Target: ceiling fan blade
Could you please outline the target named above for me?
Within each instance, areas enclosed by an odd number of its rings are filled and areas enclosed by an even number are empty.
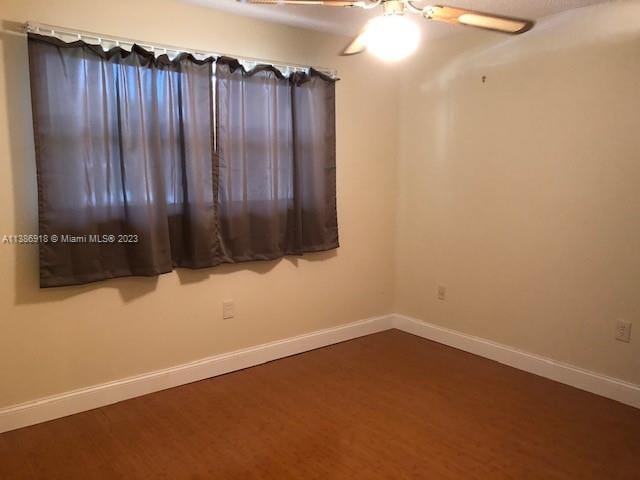
[[[443,6],[427,6],[422,11],[423,15],[428,19],[454,24],[458,24],[496,31],[511,34],[520,34],[529,30],[534,26],[534,22],[530,20],[516,18],[497,15],[465,9]]]
[[[340,56],[346,56],[355,55],[363,52],[366,50],[366,46],[364,34],[364,29],[362,29],[358,35],[348,44],[342,52]]]
[[[323,6],[346,7],[362,7],[367,3],[363,0],[238,0],[239,2],[253,4],[276,5],[318,5]]]

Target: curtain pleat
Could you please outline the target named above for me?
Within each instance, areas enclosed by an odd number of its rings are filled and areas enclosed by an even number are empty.
[[[218,127],[217,143],[220,166],[220,182],[219,191],[222,250],[227,261],[238,261],[275,258],[290,253],[300,253],[292,242],[292,233],[295,228],[294,212],[293,139],[291,88],[289,80],[271,69],[264,69],[248,74],[236,61],[223,59],[218,61],[216,71]]]
[[[219,58],[214,73],[214,59],[198,60],[184,53],[171,61],[166,55],[158,57],[135,45],[131,52],[118,48],[107,51],[80,41],[67,44],[58,39],[29,34],[29,54],[38,182],[39,230],[49,240],[40,243],[40,284],[44,287],[85,283],[120,276],[161,274],[175,267],[202,268],[222,263],[270,259],[286,255],[338,247],[335,199],[335,82],[316,72],[285,77],[273,67],[261,66],[247,73],[234,59]]]

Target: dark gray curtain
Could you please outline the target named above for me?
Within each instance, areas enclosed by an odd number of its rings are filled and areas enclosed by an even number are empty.
[[[247,72],[235,59],[222,58],[217,61],[216,75],[217,93],[217,145],[219,153],[221,249],[227,261],[274,258],[282,255],[331,249],[338,245],[335,191],[335,113],[334,82],[317,72],[296,74],[287,79],[274,67],[262,66]]]
[[[29,34],[29,51],[38,183],[40,250],[40,278],[42,287],[77,284],[126,275],[156,275],[178,267],[201,268],[227,262],[258,260],[338,247],[335,201],[335,141],[334,82],[318,73],[296,74],[288,79],[271,67],[259,67],[247,73],[232,59],[219,59],[214,78],[214,58],[201,61],[185,54],[171,60],[166,55],[158,57],[135,45],[130,53],[117,47],[107,52],[100,47],[80,42],[66,43],[54,38]]]

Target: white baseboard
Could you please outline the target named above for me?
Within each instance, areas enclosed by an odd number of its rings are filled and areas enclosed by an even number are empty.
[[[395,314],[392,326],[400,330],[446,345],[496,361],[503,364],[590,392],[640,409],[640,385],[634,384],[600,374],[548,358],[523,351],[488,340],[445,328],[403,315]]]
[[[5,408],[0,409],[0,433],[93,409],[154,392],[235,371],[318,348],[378,332],[392,328],[393,315],[388,315],[368,319],[268,343],[215,356],[169,368],[73,391]]]
[[[480,338],[458,332],[402,315],[394,314],[368,319],[206,358],[201,360],[145,374],[73,391],[0,409],[0,433],[55,419],[115,403],[139,396],[246,368],[318,348],[394,328],[499,362],[532,373],[636,407],[640,409],[640,386],[592,372]]]

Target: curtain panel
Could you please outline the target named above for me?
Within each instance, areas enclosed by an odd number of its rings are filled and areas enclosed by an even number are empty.
[[[225,260],[234,261],[275,258],[283,255],[331,249],[338,245],[335,185],[335,103],[334,82],[314,70],[310,75],[298,74],[286,79],[276,68],[268,66],[258,67],[248,72],[235,59],[218,58],[216,71],[217,125],[217,149],[219,157],[219,192],[221,247]]]
[[[186,53],[170,60],[165,54],[158,57],[136,45],[129,52],[118,47],[108,50],[80,41],[68,43],[52,37],[29,34],[29,57],[38,185],[40,287],[80,284],[115,277],[137,275],[151,276],[171,271],[174,267],[203,268],[225,263],[272,259],[286,255],[338,248],[335,172],[335,81],[318,72],[298,73],[286,77],[272,66],[259,66],[247,72],[236,60],[225,58],[199,60]]]

